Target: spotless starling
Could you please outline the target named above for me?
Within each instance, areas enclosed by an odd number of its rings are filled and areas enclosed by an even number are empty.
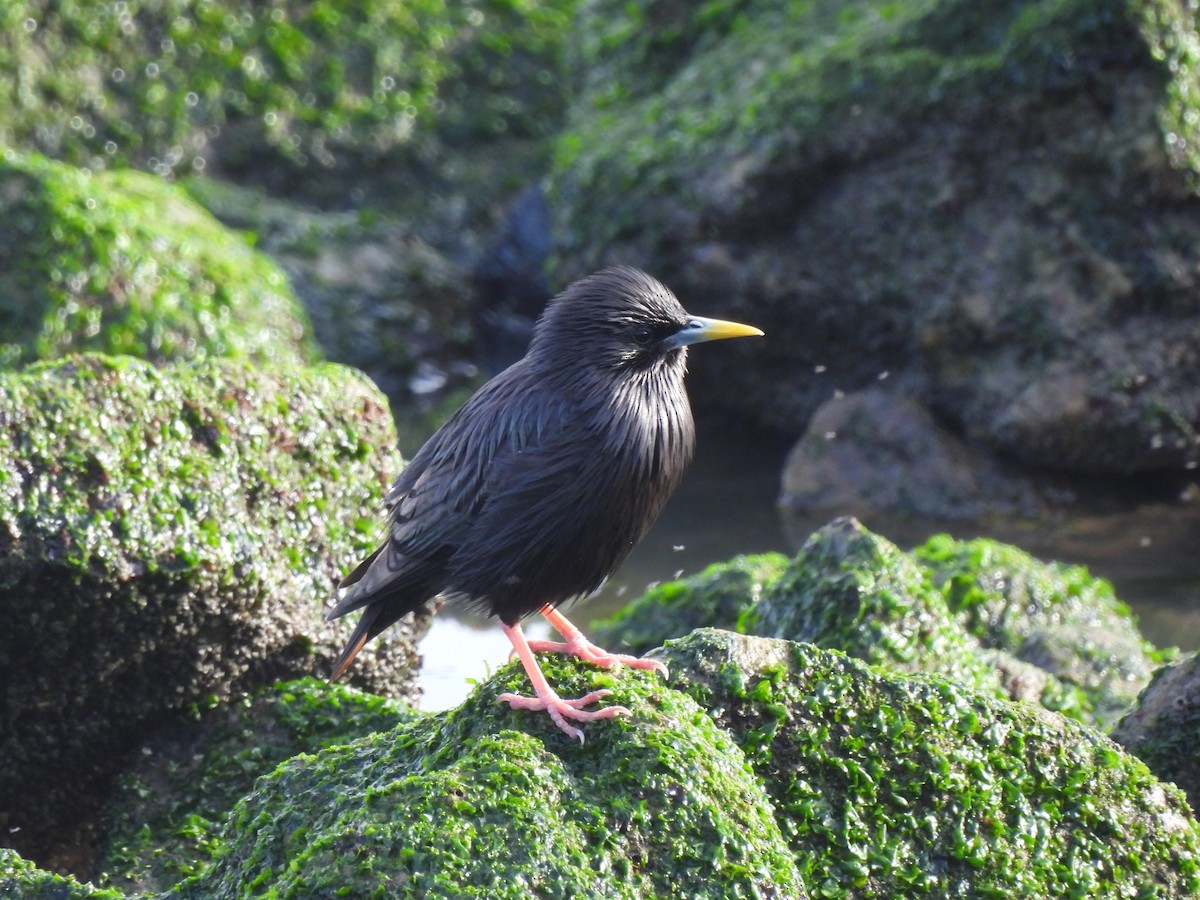
[[[531,682],[535,697],[502,694],[498,699],[520,709],[545,710],[562,731],[582,741],[584,735],[567,720],[585,722],[628,713],[622,706],[586,710],[610,692],[602,689],[576,699],[562,699],[544,678],[533,653],[564,652],[605,668],[623,665],[666,672],[661,662],[608,653],[593,644],[556,609],[562,602],[594,592],[648,531],[679,482],[693,453],[696,432],[684,385],[688,344],[764,333],[751,326],[689,315],[668,288],[636,268],[612,267],[575,282],[550,302],[536,325],[526,356],[481,387],[419,450],[389,491],[390,534],[384,543],[340,582],[338,602],[327,620],[361,608],[363,614],[330,679],[341,677],[365,643],[403,616],[439,595],[497,616]],[[526,641],[519,622],[535,611],[545,616],[564,641]]]

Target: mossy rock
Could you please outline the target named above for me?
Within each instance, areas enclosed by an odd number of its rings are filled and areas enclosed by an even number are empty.
[[[116,890],[99,888],[87,883],[82,883],[72,877],[55,874],[42,870],[10,849],[0,847],[0,898],[15,900],[122,900],[123,895]]]
[[[760,598],[766,586],[774,582],[788,565],[788,558],[779,552],[736,557],[728,562],[712,564],[699,573],[690,577],[657,585],[604,621],[589,628],[589,637],[600,646],[641,656],[669,639],[684,635],[698,627],[736,628],[739,617]]]
[[[1125,0],[1044,0],[980,5],[969,0],[921,0],[900,4],[870,0],[782,4],[769,0],[701,5],[659,0],[633,8],[619,0],[605,0],[583,8],[577,31],[577,51],[586,80],[558,143],[554,187],[565,246],[592,268],[613,244],[640,234],[669,234],[680,227],[704,229],[747,215],[768,222],[817,186],[796,184],[787,176],[810,159],[830,156],[829,168],[857,160],[866,148],[904,141],[906,124],[953,100],[1065,89],[1088,82],[1097,60],[1138,35]]]
[[[1200,806],[1200,762],[1196,750],[1200,743],[1200,653],[1189,653],[1170,665],[1160,668],[1138,698],[1138,702],[1121,720],[1111,734],[1113,739],[1145,762],[1159,778],[1174,783],[1185,791],[1194,809]]]
[[[1015,547],[984,539],[962,542],[939,535],[909,554],[850,518],[841,518],[814,532],[791,562],[776,554],[740,558],[711,566],[697,576],[656,586],[592,631],[596,640],[642,653],[702,625],[730,628],[749,634],[808,642],[899,671],[938,673],[994,695],[1030,701],[1106,730],[1129,708],[1158,665],[1170,656],[1142,638],[1129,608],[1116,598],[1109,583],[1090,575],[1085,568],[1038,560]]]
[[[341,366],[273,370],[224,359],[159,368],[129,357],[84,356],[0,374],[0,595],[4,596],[6,626],[0,634],[0,679],[5,691],[0,746],[3,825],[17,849],[40,863],[59,846],[86,843],[63,829],[87,829],[109,779],[157,717],[330,665],[353,624],[324,625],[320,615],[337,579],[378,540],[383,491],[400,467],[387,401],[361,374]],[[355,667],[354,681],[401,696],[415,697],[416,641],[428,618],[406,624]]]
[[[196,714],[181,716],[144,739],[135,770],[123,773],[107,819],[104,854],[94,867],[93,881],[129,893],[158,893],[205,869],[224,844],[220,827],[239,799],[250,793],[257,778],[271,773],[279,764],[302,753],[313,753],[375,733],[393,730],[398,724],[419,718],[420,714],[403,702],[308,678],[272,685],[244,698]]]
[[[696,400],[725,407],[764,426],[795,435],[836,390],[853,392],[881,383],[923,402],[986,451],[1039,472],[1085,472],[1103,476],[1178,471],[1197,462],[1200,415],[1193,348],[1200,340],[1192,273],[1200,261],[1197,190],[1200,138],[1200,38],[1193,8],[1173,0],[913,0],[825,0],[797,5],[764,0],[692,4],[661,0],[635,5],[603,0],[582,9],[576,35],[586,80],[559,141],[550,191],[557,224],[553,277],[563,282],[608,262],[634,260],[664,280],[691,308],[757,324],[769,338],[698,357],[691,378]],[[1056,479],[1043,474],[1034,486],[1053,491]]]
[[[242,237],[223,226],[178,187],[156,177],[130,170],[93,173],[9,149],[0,154],[0,362],[9,366],[86,351],[137,356],[158,363],[215,356],[297,367],[319,359],[306,316],[281,269]]]
[[[1200,829],[1180,790],[1157,780],[1145,765],[1093,729],[1028,704],[997,700],[940,677],[903,677],[809,645],[702,629],[656,653],[670,668],[673,687],[691,694],[735,739],[774,801],[776,813],[810,895],[848,898],[943,897],[1101,898],[1192,897],[1200,890]]]
[[[585,746],[568,739],[544,714],[513,711],[494,699],[503,691],[529,692],[528,681],[518,666],[506,667],[477,689],[463,706],[312,756],[299,756],[262,780],[234,812],[224,834],[227,844],[209,871],[179,886],[167,896],[213,900],[266,890],[294,896],[440,896],[506,898],[581,896],[590,898],[804,896],[795,865],[764,794],[735,745],[690,698],[664,688],[657,674],[640,672],[610,675],[587,665],[544,656],[545,673],[566,697],[609,685],[632,716],[587,725]]]
[[[308,3],[260,3],[253,0],[154,0],[120,8],[74,0],[49,6],[39,0],[14,0],[0,8],[0,143],[37,149],[56,158],[90,168],[134,166],[167,176],[214,170],[267,183],[287,194],[305,194],[342,207],[348,202],[381,203],[380,194],[403,200],[403,192],[380,189],[390,181],[418,189],[433,177],[445,187],[464,167],[464,150],[481,146],[490,151],[496,186],[508,177],[499,158],[514,159],[508,148],[551,134],[562,118],[567,90],[565,46],[577,0],[513,4],[500,0],[447,4],[431,0],[318,0]]]
[[[764,591],[760,602],[747,608],[738,628],[745,633],[811,643],[823,648],[840,650],[865,661],[905,672],[935,671],[991,694],[1003,694],[994,669],[981,658],[979,642],[964,632],[951,615],[944,598],[913,559],[889,541],[868,531],[853,518],[839,518],[812,534],[784,573]]]
[[[1191,897],[1200,889],[1200,830],[1180,791],[1155,779],[1144,764],[1091,728],[1030,705],[996,700],[944,678],[900,675],[810,645],[702,629],[658,652],[673,674],[669,687],[654,673],[603,670],[550,655],[542,657],[548,677],[567,696],[606,686],[632,716],[588,724],[583,747],[567,739],[543,714],[512,711],[494,699],[502,691],[528,692],[527,679],[515,664],[493,675],[457,710],[425,716],[344,746],[294,758],[260,781],[229,817],[212,866],[165,896],[219,898],[270,892],[308,896],[351,895],[662,897],[801,896],[884,898],[916,896],[1029,897]]]
[[[986,539],[960,541],[938,534],[913,550],[911,554],[945,596],[947,604],[961,626],[985,646],[1001,650],[1053,674],[1063,683],[1076,687],[1087,707],[1086,717],[1108,731],[1131,706],[1156,669],[1169,656],[1142,638],[1130,608],[1116,597],[1110,582],[1093,576],[1083,567],[1040,561],[1017,548]]]

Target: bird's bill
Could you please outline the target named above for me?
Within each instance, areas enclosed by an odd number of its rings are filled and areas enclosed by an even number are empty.
[[[756,327],[729,321],[690,316],[687,325],[668,339],[667,343],[676,348],[696,343],[731,338],[750,336],[761,336],[765,333]]]

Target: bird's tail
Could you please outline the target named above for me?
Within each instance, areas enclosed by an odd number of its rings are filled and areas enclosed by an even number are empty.
[[[360,651],[376,632],[371,629],[382,610],[381,605],[369,605],[364,610],[353,634],[335,664],[333,671],[328,680],[332,682],[337,682],[350,666]]]
[[[338,587],[338,603],[325,616],[326,622],[362,608],[362,614],[350,639],[336,663],[330,681],[337,680],[351,664],[365,644],[408,613],[417,610],[439,591],[434,580],[444,560],[441,555],[433,555],[429,559],[413,562],[391,553],[389,544],[385,542],[343,579]]]

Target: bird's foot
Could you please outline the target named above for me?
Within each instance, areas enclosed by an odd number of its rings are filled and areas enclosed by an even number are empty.
[[[527,643],[534,652],[553,652],[572,656],[605,669],[623,666],[635,669],[651,670],[661,673],[665,678],[669,678],[668,668],[657,660],[641,658],[623,654],[610,653],[595,645],[580,635],[578,638],[563,642],[532,640]]]
[[[511,693],[503,693],[497,697],[497,702],[507,702],[512,709],[546,711],[557,726],[570,737],[584,743],[583,731],[568,724],[567,719],[583,722],[589,722],[629,714],[629,710],[621,706],[614,706],[596,710],[586,710],[582,708],[597,702],[613,692],[606,689],[596,690],[576,699],[564,699],[551,689],[547,688],[534,697],[527,697]]]

